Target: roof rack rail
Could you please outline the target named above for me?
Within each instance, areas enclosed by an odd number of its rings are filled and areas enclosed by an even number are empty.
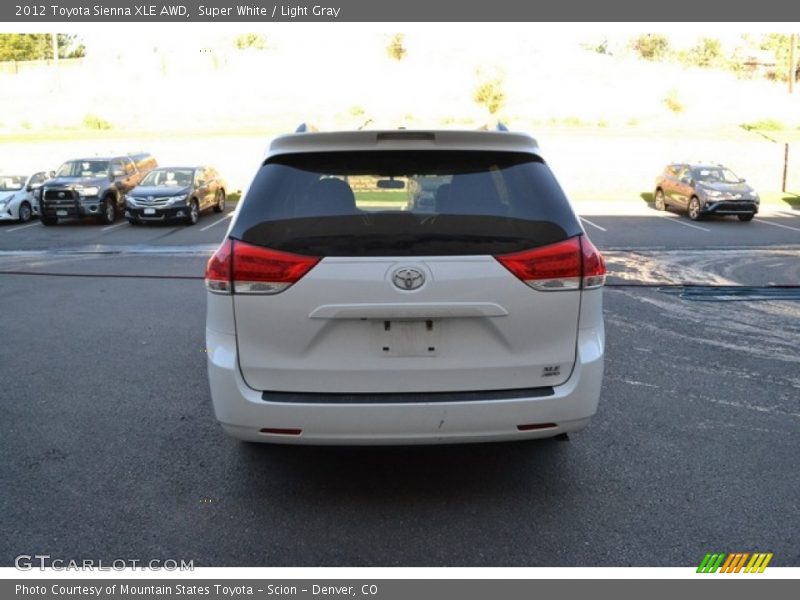
[[[481,125],[483,126],[478,127],[478,131],[488,131],[493,130],[499,132],[508,132],[510,131],[506,124],[501,121],[497,121],[493,128],[487,124]]]
[[[318,132],[318,128],[313,125],[308,124],[307,122],[303,122],[296,128],[295,133],[299,133]]]

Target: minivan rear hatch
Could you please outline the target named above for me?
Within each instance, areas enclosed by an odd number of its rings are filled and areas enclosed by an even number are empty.
[[[547,165],[536,155],[520,152],[461,150],[307,152],[274,156],[261,167],[242,204],[227,241],[232,259],[233,297],[239,364],[244,381],[256,390],[336,394],[371,394],[505,390],[554,386],[566,382],[573,368],[581,297],[580,285],[573,285],[575,260],[580,274],[582,229]]]

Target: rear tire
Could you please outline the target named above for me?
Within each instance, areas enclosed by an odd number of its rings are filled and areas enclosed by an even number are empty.
[[[104,203],[104,211],[101,217],[101,221],[105,224],[110,224],[114,223],[117,217],[117,211],[116,202],[113,197],[106,197]]]
[[[661,211],[665,211],[667,207],[666,205],[664,193],[661,189],[657,189],[655,193],[654,206],[656,210]]]
[[[40,221],[41,219],[41,223],[45,226],[53,226],[57,225],[58,221],[58,217],[51,217],[41,216]]]
[[[190,203],[189,212],[188,216],[186,218],[186,224],[191,226],[196,224],[199,219],[199,205],[197,199],[192,199]]]
[[[216,201],[214,207],[214,212],[219,213],[224,212],[226,199],[224,190],[219,189],[216,194]]]
[[[739,220],[743,222],[748,222],[752,221],[755,215],[753,214],[741,214],[737,215]]]
[[[698,221],[702,220],[703,216],[701,211],[701,207],[699,199],[695,195],[689,200],[688,210],[688,214],[689,218],[693,221]]]
[[[23,223],[29,221],[31,218],[32,212],[30,204],[27,202],[22,202],[19,208],[18,213],[18,220]]]

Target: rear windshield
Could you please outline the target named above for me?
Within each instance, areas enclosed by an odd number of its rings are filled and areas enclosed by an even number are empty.
[[[580,227],[562,191],[548,167],[534,155],[507,152],[383,151],[379,152],[335,152],[282,155],[271,159],[261,167],[244,201],[230,237],[287,252],[318,256],[477,255],[507,253],[556,242],[581,233]]]

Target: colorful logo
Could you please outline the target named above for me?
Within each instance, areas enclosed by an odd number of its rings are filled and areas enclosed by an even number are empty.
[[[696,572],[699,573],[714,573],[718,571],[721,573],[763,573],[773,556],[773,553],[707,553],[700,564]]]

